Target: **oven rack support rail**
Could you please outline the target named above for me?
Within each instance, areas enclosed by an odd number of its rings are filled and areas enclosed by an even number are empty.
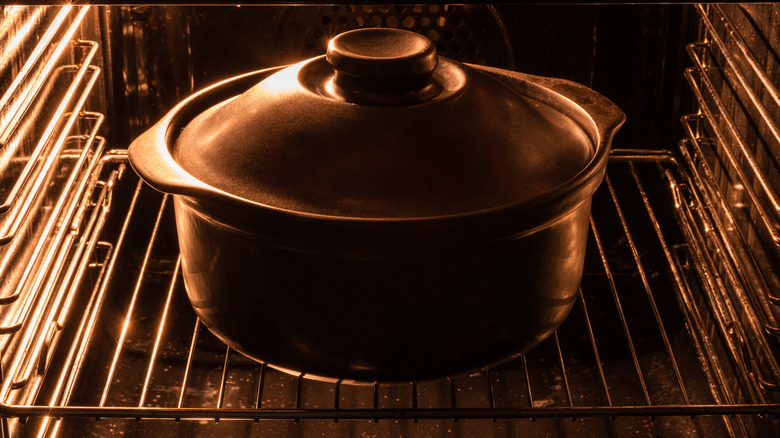
[[[64,8],[53,18],[53,22],[19,75],[0,98],[0,155],[2,159],[0,186],[0,247],[2,251],[0,275],[13,278],[22,286],[51,249],[47,238],[66,218],[62,216],[68,199],[92,172],[82,170],[88,150],[91,158],[93,146],[105,143],[98,133],[104,119],[103,115],[85,110],[85,105],[100,75],[100,68],[92,64],[99,45],[91,41],[72,40],[86,11],[70,14],[70,8]],[[4,288],[0,298],[0,333],[9,334],[19,330],[31,307],[30,294],[19,288],[12,290]],[[35,98],[51,98],[48,105],[35,104]],[[63,170],[70,171],[70,177],[64,178],[53,175]],[[27,267],[18,279],[19,266],[25,263]],[[30,20],[42,19],[35,14]],[[24,248],[34,248],[32,254]],[[41,54],[47,50],[53,53]],[[3,352],[6,346],[3,339]]]
[[[776,268],[780,250],[780,200],[777,183],[780,173],[775,157],[780,153],[780,93],[769,73],[778,69],[777,61],[772,58],[772,42],[759,37],[762,31],[751,19],[747,6],[710,4],[695,6],[701,21],[701,40],[686,47],[693,66],[684,73],[700,110],[681,119],[688,137],[680,143],[681,155],[694,182],[701,190],[697,196],[710,213],[704,226],[721,234],[713,256],[726,255],[726,262],[717,267],[729,280],[716,300],[723,311],[722,325],[727,328],[731,319],[738,321],[745,330],[735,335],[742,338],[744,365],[753,378],[757,395],[763,390],[778,391],[780,336],[780,282]]]
[[[83,244],[92,224],[86,218],[90,209],[88,196],[100,182],[95,171],[103,156],[106,142],[99,134],[105,118],[103,114],[89,110],[89,99],[99,87],[101,70],[98,66],[98,43],[79,39],[88,8],[67,7],[59,8],[4,7],[4,19],[20,23],[17,27],[4,26],[4,68],[13,69],[11,59],[20,58],[19,72],[0,94],[0,279],[0,368],[2,381],[24,389],[22,399],[32,401],[37,391],[38,374],[31,371],[50,360],[47,348],[57,336],[72,294],[70,280],[82,274],[73,270],[72,259],[81,257],[88,248]],[[25,373],[12,376],[5,372],[8,365],[17,357],[26,357]],[[46,325],[42,319],[53,310],[61,313]],[[35,342],[43,342],[44,348],[31,349]],[[36,36],[37,29],[42,26],[46,29]]]
[[[72,290],[57,305],[77,306],[82,312],[47,312],[47,325],[58,328],[66,342],[46,331],[31,334],[30,347],[13,359],[8,375],[25,377],[5,381],[0,390],[0,416],[21,418],[43,417],[42,428],[50,428],[66,417],[191,420],[339,419],[387,419],[544,418],[698,416],[720,416],[730,435],[749,436],[741,416],[762,416],[772,421],[780,412],[765,362],[745,354],[751,340],[733,324],[723,326],[725,299],[711,300],[737,278],[721,275],[716,262],[708,257],[707,241],[722,239],[708,221],[713,216],[698,191],[699,177],[690,177],[669,151],[614,150],[605,182],[594,200],[589,259],[578,303],[569,319],[544,345],[501,367],[429,382],[362,385],[341,381],[315,381],[303,375],[292,376],[247,359],[223,346],[221,353],[207,360],[209,370],[202,369],[204,351],[220,349],[190,309],[175,306],[183,292],[179,258],[165,242],[173,237],[163,232],[172,215],[169,199],[143,184],[127,167],[125,150],[108,151],[95,170],[98,176],[89,196],[88,232],[79,240],[80,254],[72,259]],[[121,269],[120,254],[138,240],[127,231],[140,219],[149,222],[141,259],[122,315],[114,322],[121,326],[107,344],[99,343],[97,330],[112,294],[118,294],[112,280]],[[172,397],[162,406],[158,389],[165,360],[173,350],[169,326],[176,325],[177,318],[190,318],[188,335],[174,341],[186,351],[175,358],[184,366]],[[206,403],[192,405],[204,372],[210,372],[218,380],[217,390]],[[237,383],[235,373],[252,376],[251,393],[237,407],[231,407],[230,395],[249,386]],[[619,340],[625,353],[617,373],[613,359],[605,358],[605,345]],[[265,394],[281,382],[291,388],[280,405]],[[307,398],[315,386],[331,401],[313,408]],[[127,393],[119,385],[126,381],[128,369],[136,370],[138,385]],[[96,354],[108,371],[100,376],[85,367]],[[596,379],[596,392],[585,394],[581,389],[584,374]],[[552,372],[559,387],[552,396],[541,391]],[[573,350],[572,334],[584,334],[586,350]],[[112,240],[103,236],[110,221],[122,223]],[[81,394],[85,385],[93,386],[97,378],[104,382],[93,396]],[[138,359],[136,333],[149,332]],[[670,231],[667,207],[675,214],[679,229]],[[639,220],[650,231],[649,240],[635,232]],[[138,206],[152,198],[157,212],[142,211]],[[125,202],[117,201],[118,186],[129,187]],[[696,391],[690,380],[706,381],[707,392]],[[33,384],[37,398],[16,396]],[[155,288],[148,285],[149,276],[168,278]],[[648,246],[654,246],[658,259],[647,264]],[[650,349],[658,357],[649,362],[641,350]],[[156,306],[141,308],[151,295],[157,298]],[[125,366],[131,354],[142,366]],[[675,383],[666,389],[659,387],[658,379]],[[394,393],[401,402],[388,402],[387,391]],[[40,359],[53,357],[55,349],[61,353],[50,364]],[[668,278],[659,283],[656,276],[665,271]],[[605,322],[603,306],[609,307],[609,321]],[[140,318],[151,313],[157,316],[151,320]],[[360,398],[345,395],[358,391]]]

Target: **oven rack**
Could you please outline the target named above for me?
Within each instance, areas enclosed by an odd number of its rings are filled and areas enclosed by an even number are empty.
[[[689,177],[670,152],[614,150],[605,182],[595,196],[586,265],[577,305],[564,325],[539,347],[497,368],[430,381],[395,384],[318,380],[286,373],[250,360],[224,346],[200,324],[185,298],[169,197],[152,190],[127,169],[125,151],[109,151],[99,164],[99,183],[88,198],[93,206],[87,234],[81,238],[82,256],[73,261],[78,278],[70,279],[71,290],[60,303],[67,310],[47,312],[44,327],[56,327],[56,340],[50,331],[30,334],[29,348],[14,358],[0,392],[0,413],[7,417],[31,418],[44,433],[54,433],[62,422],[77,417],[105,419],[231,420],[338,420],[513,419],[570,419],[634,417],[649,421],[659,416],[726,431],[727,436],[750,436],[755,428],[767,427],[780,412],[768,359],[751,350],[749,331],[742,326],[741,307],[731,305],[723,291],[736,287],[741,278],[721,274],[726,258],[714,255],[722,239],[711,223],[714,216],[697,188],[700,176]],[[33,384],[37,399],[16,396]]]
[[[74,275],[69,266],[71,259],[81,257],[83,250],[73,243],[87,230],[83,221],[88,208],[85,194],[91,192],[97,182],[96,168],[104,152],[105,140],[99,134],[105,118],[103,114],[89,110],[89,101],[99,87],[98,46],[97,42],[79,39],[87,8],[61,8],[39,8],[5,7],[2,13],[10,15],[0,36],[7,43],[0,64],[0,74],[6,80],[0,99],[0,368],[2,381],[7,382],[15,377],[14,386],[26,388],[17,395],[31,401],[36,394],[35,384],[27,385],[30,376],[11,376],[4,372],[15,357],[28,355],[27,344],[38,337],[40,330],[50,330],[44,336],[51,340],[57,330],[41,326],[40,321],[47,307],[56,307],[69,296],[68,280]],[[46,354],[37,358],[28,357],[32,363],[48,360]],[[19,27],[8,28],[17,19]]]
[[[755,380],[760,388],[777,391],[780,372],[777,361],[780,344],[780,283],[776,268],[780,255],[780,198],[777,193],[780,188],[780,126],[780,94],[776,86],[780,66],[772,54],[773,43],[759,36],[766,31],[753,21],[745,5],[696,5],[701,21],[701,41],[687,46],[687,52],[694,66],[685,70],[685,77],[699,106],[699,112],[682,118],[687,137],[680,145],[681,154],[689,173],[700,188],[700,198],[711,213],[704,226],[717,231],[721,235],[712,258],[727,255],[715,268],[729,280],[715,299],[722,303],[734,303],[723,318],[722,326],[727,326],[731,318],[739,320],[745,332],[740,334],[748,340],[744,355],[746,363],[762,363],[766,375],[754,368]]]
[[[770,46],[760,43],[761,39],[757,36],[750,37],[752,44],[747,41],[748,26],[735,26],[735,19],[749,20],[749,15],[743,8],[723,5],[697,5],[696,9],[700,16],[704,33],[702,41],[688,46],[687,51],[694,65],[685,75],[694,91],[702,113],[709,123],[707,131],[715,138],[722,149],[718,151],[724,162],[734,168],[733,172],[742,186],[744,201],[750,203],[757,214],[753,219],[774,244],[780,244],[780,199],[777,182],[779,172],[777,160],[780,155],[780,122],[777,117],[780,106],[780,93],[775,84],[776,78],[770,77],[770,69],[776,70],[776,61],[765,53],[771,52]],[[758,52],[762,60],[756,58]],[[697,78],[702,85],[696,84]]]

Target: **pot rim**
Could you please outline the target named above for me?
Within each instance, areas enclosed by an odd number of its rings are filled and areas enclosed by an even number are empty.
[[[331,215],[287,209],[250,200],[212,186],[194,177],[177,163],[171,152],[177,136],[194,117],[213,105],[239,95],[266,77],[287,67],[283,66],[257,70],[223,80],[189,96],[174,107],[156,124],[132,142],[128,151],[129,161],[141,178],[158,191],[174,195],[190,197],[223,208],[257,211],[288,216],[298,219],[348,223],[411,223],[462,220],[507,212],[526,212],[530,210],[547,210],[562,199],[574,197],[573,202],[565,202],[570,206],[592,195],[600,183],[606,168],[612,137],[625,120],[625,115],[617,106],[591,89],[567,80],[537,76],[472,64],[465,64],[478,71],[496,77],[518,93],[545,104],[577,123],[590,139],[595,149],[590,160],[579,172],[555,188],[528,199],[489,208],[445,215],[414,217],[356,217]],[[301,63],[313,62],[323,56],[306,60]],[[537,223],[546,222],[548,215],[544,215]]]

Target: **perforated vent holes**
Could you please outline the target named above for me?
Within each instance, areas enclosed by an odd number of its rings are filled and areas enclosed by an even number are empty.
[[[329,39],[340,33],[357,28],[374,27],[400,28],[413,31],[426,36],[434,42],[440,55],[463,62],[507,68],[513,68],[512,49],[502,36],[506,34],[497,11],[488,5],[366,5],[339,5],[315,8],[293,8],[281,26],[279,35],[286,38],[285,51],[307,57],[324,54]],[[294,38],[293,28],[302,31],[302,38]]]

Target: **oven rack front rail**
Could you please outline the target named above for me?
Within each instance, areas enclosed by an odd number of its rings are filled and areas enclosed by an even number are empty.
[[[594,197],[586,265],[577,303],[567,321],[542,345],[499,367],[428,381],[399,384],[317,380],[283,372],[248,359],[224,346],[202,326],[185,298],[170,198],[146,186],[128,167],[124,150],[108,151],[98,167],[99,183],[93,185],[90,234],[78,242],[87,250],[71,262],[80,268],[67,299],[56,305],[69,305],[67,321],[55,320],[59,313],[50,310],[52,330],[44,330],[12,362],[7,375],[30,375],[25,379],[6,379],[0,391],[0,413],[5,417],[34,418],[48,434],[67,417],[188,420],[339,419],[399,420],[460,419],[626,417],[674,417],[680,421],[695,422],[702,416],[714,416],[730,436],[750,436],[755,421],[771,423],[780,412],[771,365],[774,359],[770,346],[756,347],[752,332],[739,324],[751,309],[729,303],[727,291],[739,278],[721,274],[729,259],[717,254],[722,243],[695,180],[668,151],[614,150],[605,181]],[[35,383],[37,398],[16,397]]]

